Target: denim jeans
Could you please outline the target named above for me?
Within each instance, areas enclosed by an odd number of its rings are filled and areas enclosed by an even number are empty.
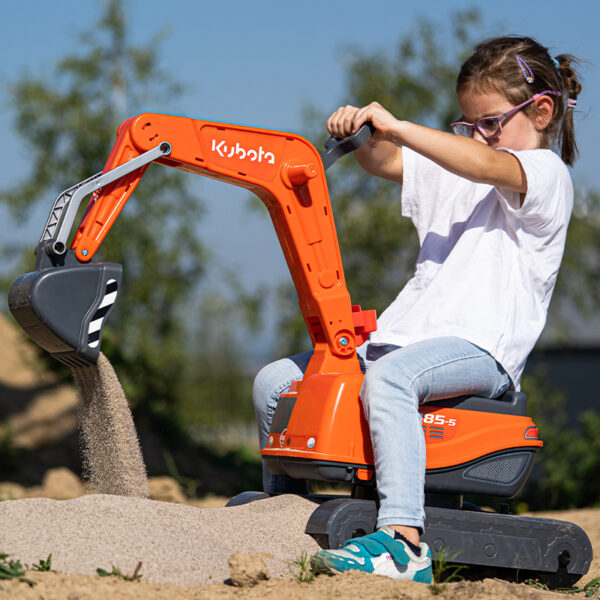
[[[418,408],[421,403],[434,400],[465,395],[477,395],[492,398],[498,397],[511,386],[510,378],[501,366],[488,352],[461,338],[445,337],[426,340],[401,348],[396,346],[365,344],[357,349],[365,377],[360,394],[365,416],[369,424],[374,453],[377,488],[380,500],[377,527],[388,525],[404,525],[424,529],[424,483],[426,463],[426,451],[421,419]],[[256,376],[253,389],[253,399],[257,418],[260,447],[265,448],[271,422],[281,393],[287,390],[293,380],[301,379],[313,352],[307,352],[266,365]],[[263,464],[263,483],[265,491],[271,493],[302,492],[306,490],[306,483],[286,476],[274,476]]]

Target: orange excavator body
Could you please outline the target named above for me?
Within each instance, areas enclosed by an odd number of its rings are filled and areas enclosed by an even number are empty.
[[[269,436],[269,445],[262,451],[265,458],[302,459],[354,465],[358,480],[373,480],[373,455],[368,427],[362,412],[359,395],[363,378],[356,351],[376,327],[375,313],[352,305],[346,285],[322,156],[310,142],[297,134],[156,114],[142,114],[123,121],[103,173],[107,173],[162,144],[168,145],[171,150],[155,160],[160,164],[243,187],[255,193],[267,207],[298,294],[299,305],[314,346],[314,353],[303,379],[295,383],[283,399],[293,403],[293,410],[285,429]],[[425,406],[421,409],[427,446],[427,469],[443,469],[507,449],[528,448],[535,451],[542,446],[530,417]],[[90,261],[147,169],[145,165],[94,192],[70,247],[78,261],[85,264]]]

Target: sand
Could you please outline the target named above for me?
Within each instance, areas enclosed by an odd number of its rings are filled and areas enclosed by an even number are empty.
[[[205,509],[138,498],[104,495],[87,495],[75,499],[59,501],[42,498],[37,498],[0,502],[0,551],[7,552],[28,564],[34,564],[52,554],[52,567],[64,573],[95,574],[98,567],[109,570],[115,565],[124,573],[132,573],[138,562],[142,561],[143,580],[148,582],[199,585],[225,581],[231,576],[227,559],[237,551],[262,556],[271,576],[289,576],[289,562],[301,557],[304,552],[311,554],[320,548],[304,530],[305,524],[316,505],[311,501],[295,496],[285,495],[231,508]]]
[[[101,353],[96,365],[72,368],[80,399],[79,421],[81,433],[84,471],[93,489],[98,493],[147,498],[148,492],[146,470],[129,404],[115,372],[107,358]]]
[[[252,587],[236,588],[220,584],[199,589],[188,586],[180,586],[123,582],[115,579],[45,573],[28,574],[38,584],[32,588],[12,582],[4,585],[5,591],[0,593],[0,597],[17,600],[94,600],[108,598],[112,600],[128,599],[145,600],[151,599],[188,600],[328,600],[332,599],[349,600],[357,598],[369,600],[539,600],[566,599],[572,596],[537,589],[529,585],[517,585],[490,579],[479,582],[460,582],[447,584],[440,594],[435,594],[430,586],[412,582],[400,581],[355,572],[335,577],[319,577],[310,583],[300,583],[293,580],[272,579]]]
[[[334,577],[320,576],[310,583],[298,583],[291,574],[298,571],[290,564],[304,553],[310,554],[318,549],[316,543],[304,533],[305,524],[315,506],[310,500],[288,495],[266,499],[242,506],[225,508],[203,508],[130,497],[89,495],[74,499],[58,501],[41,498],[33,498],[0,502],[0,550],[31,566],[52,553],[52,566],[58,573],[29,572],[27,576],[38,583],[34,588],[15,581],[0,581],[3,588],[0,598],[72,600],[99,598],[194,599],[213,600],[279,598],[318,600],[324,598],[409,599],[451,598],[455,600],[489,600],[566,598],[565,594],[547,591],[531,584],[516,584],[492,579],[448,583],[440,595],[430,586],[355,573]],[[270,576],[268,580],[240,588],[225,583],[231,575],[228,559],[239,551],[262,558]],[[586,509],[543,515],[572,521],[584,527],[590,536],[596,555],[600,555],[600,509]],[[131,574],[141,560],[141,582],[128,582],[116,577],[103,578],[93,575],[98,567],[110,571],[114,565],[123,573]],[[600,575],[600,564],[596,558],[581,585]]]

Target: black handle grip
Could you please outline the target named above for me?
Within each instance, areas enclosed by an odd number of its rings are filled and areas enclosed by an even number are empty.
[[[376,131],[371,122],[365,122],[357,132],[345,138],[341,139],[329,137],[325,144],[326,150],[321,152],[322,159],[325,170],[329,168],[336,161],[343,156],[361,147],[372,135]]]

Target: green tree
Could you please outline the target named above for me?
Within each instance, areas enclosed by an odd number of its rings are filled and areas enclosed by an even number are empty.
[[[200,198],[190,191],[192,176],[156,165],[151,166],[101,247],[96,259],[122,263],[124,270],[123,291],[117,308],[108,322],[103,341],[103,350],[115,366],[130,400],[137,405],[138,414],[168,417],[183,414],[182,399],[198,395],[198,371],[206,378],[212,377],[206,366],[206,354],[189,334],[202,318],[198,297],[198,284],[204,272],[207,251],[199,241],[197,227],[204,211]],[[125,118],[161,105],[167,97],[171,104],[181,92],[181,86],[160,69],[161,41],[160,34],[139,47],[130,42],[123,0],[108,0],[96,26],[81,35],[77,52],[60,60],[53,71],[43,76],[25,76],[11,84],[8,92],[18,134],[29,150],[30,172],[24,181],[0,193],[0,201],[11,208],[15,217],[24,219],[40,204],[50,210],[53,195],[101,170],[113,144],[118,124]],[[227,356],[227,367],[235,380],[243,378],[239,356]],[[229,407],[237,402],[248,404],[248,381],[246,376],[243,401],[239,389],[230,392]],[[32,243],[19,266],[19,273],[33,270]],[[220,406],[222,398],[212,398],[212,406]],[[197,338],[210,349],[211,339]]]
[[[598,314],[600,298],[600,191],[592,189],[579,189],[576,186],[574,210],[569,227],[564,256],[550,308],[546,334],[552,342],[576,346],[577,340],[573,338],[573,331],[581,330],[581,320],[590,319]]]
[[[568,406],[564,392],[551,384],[547,369],[539,367],[534,373],[523,377],[523,390],[528,398],[528,412],[538,427],[540,436],[544,443],[544,447],[536,459],[536,464],[531,478],[517,498],[517,503],[524,503],[520,507],[532,510],[552,510],[600,505],[600,481],[598,477],[600,466],[600,439],[597,434],[600,423],[600,414],[596,411],[589,409],[578,415],[578,427],[569,427]]]

